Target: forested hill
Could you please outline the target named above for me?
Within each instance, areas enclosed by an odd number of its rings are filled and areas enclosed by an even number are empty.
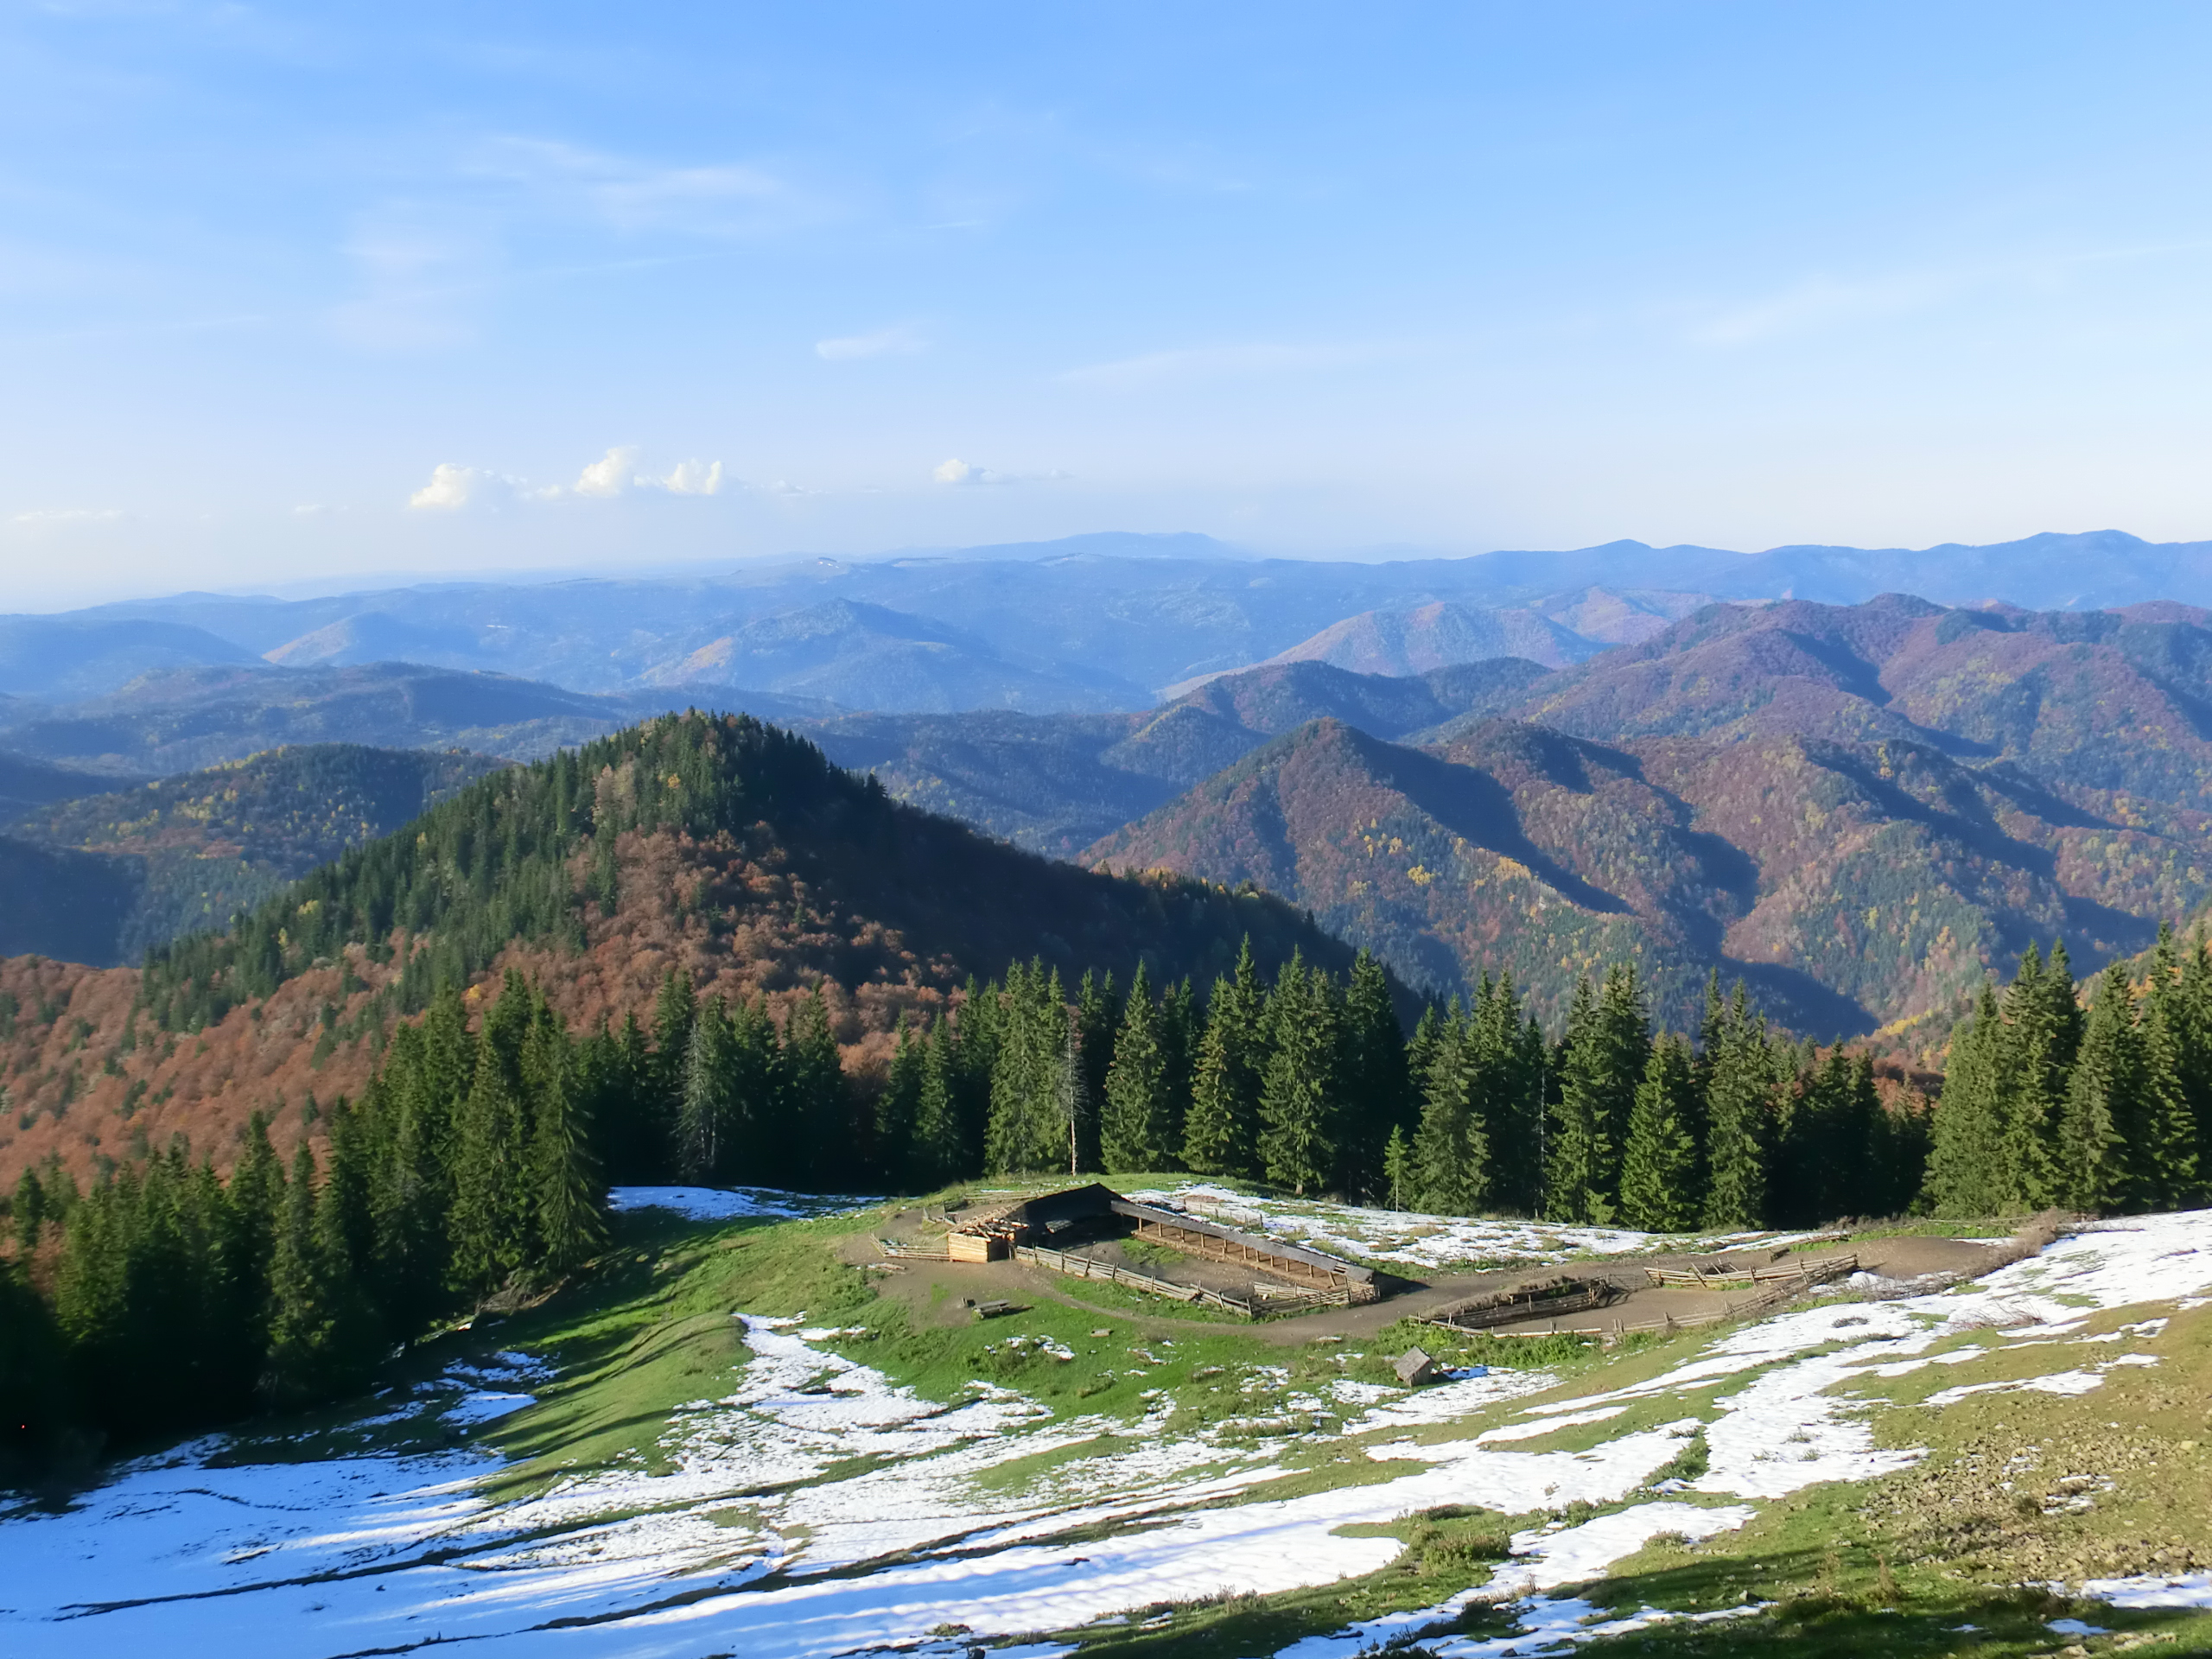
[[[21,902],[0,906],[0,955],[44,954],[98,965],[140,961],[149,947],[184,933],[215,927],[354,845],[393,831],[454,790],[507,763],[480,754],[327,744],[279,748],[199,772],[43,805],[26,812],[0,839],[0,881],[21,889]]]
[[[272,1128],[281,1147],[296,1135],[305,1096],[359,1092],[395,1019],[423,1007],[439,986],[476,986],[509,965],[524,969],[575,1028],[646,1013],[671,969],[737,1001],[764,995],[781,1013],[819,988],[849,1066],[880,1070],[899,1014],[931,1019],[966,981],[1034,957],[1072,982],[1088,969],[1127,982],[1141,958],[1156,984],[1191,978],[1202,988],[1234,968],[1244,938],[1268,973],[1295,951],[1341,977],[1352,953],[1281,900],[1175,878],[1115,878],[1046,861],[891,799],[873,782],[833,767],[811,744],[746,717],[696,715],[664,717],[553,759],[480,779],[393,835],[351,852],[253,910],[232,933],[196,937],[156,950],[143,969],[98,974],[23,959],[0,964],[0,1042],[10,1110],[0,1124],[0,1179],[53,1152],[76,1166],[126,1158],[181,1131],[223,1162],[251,1110],[289,1103]]]

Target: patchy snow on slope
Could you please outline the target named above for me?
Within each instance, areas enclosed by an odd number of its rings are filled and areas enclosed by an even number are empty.
[[[1748,1505],[1706,1508],[1677,1502],[1643,1503],[1569,1528],[1534,1529],[1515,1534],[1510,1541],[1511,1558],[1497,1569],[1487,1590],[1495,1598],[1510,1591],[1523,1593],[1589,1580],[1662,1534],[1674,1533],[1695,1541],[1745,1526],[1756,1512]]]
[[[1216,1185],[1196,1182],[1130,1193],[1138,1201],[1176,1205],[1251,1231],[1268,1233],[1345,1256],[1433,1270],[1474,1266],[1543,1265],[1581,1257],[1732,1247],[1758,1241],[1770,1246],[1790,1243],[1815,1235],[1751,1233],[1672,1237],[1627,1230],[1490,1218],[1444,1216],[1243,1194]]]
[[[621,1457],[499,1499],[483,1478],[504,1466],[483,1453],[226,1466],[219,1438],[127,1466],[65,1513],[20,1512],[0,1520],[0,1649],[18,1659],[138,1649],[190,1659],[300,1659],[465,1641],[488,1659],[740,1652],[760,1659],[840,1653],[955,1653],[931,1632],[963,1624],[988,1637],[1077,1627],[1150,1603],[1300,1588],[1379,1570],[1400,1554],[1391,1527],[1433,1505],[1473,1504],[1510,1515],[1629,1503],[1609,1515],[1525,1531],[1482,1594],[1492,1599],[1583,1582],[1664,1531],[1703,1537],[1749,1519],[1758,1502],[1823,1480],[1868,1478],[1919,1455],[1873,1446],[1865,1401],[1842,1389],[1997,1352],[1965,1332],[1993,1325],[2053,1351],[2048,1386],[2153,1357],[2100,1347],[2069,1352],[2089,1310],[2212,1290],[2212,1217],[2139,1218],[2096,1229],[1957,1291],[1890,1301],[1804,1305],[1729,1332],[1656,1378],[1605,1393],[1524,1406],[1556,1377],[1503,1371],[1411,1392],[1336,1382],[1310,1399],[1361,1414],[1336,1430],[1300,1426],[1291,1441],[1170,1433],[1173,1402],[1161,1395],[1142,1421],[1057,1414],[1011,1388],[976,1382],[950,1400],[932,1400],[825,1347],[833,1330],[741,1315],[747,1362],[671,1415],[655,1460]],[[1512,1603],[1516,1636],[1429,1639],[1436,1654],[1477,1659],[1645,1628],[1674,1614],[1610,1619],[1580,1601],[1538,1594]],[[449,1370],[389,1407],[451,1421],[524,1403],[549,1379],[530,1356],[511,1352]],[[1285,1451],[1335,1441],[1382,1479],[1276,1498],[1265,1483],[1308,1462]],[[1709,1465],[1694,1489],[1739,1501],[1725,1509],[1649,1501],[1643,1489],[1701,1432]],[[1328,1659],[1416,1629],[1414,1614],[1301,1643],[1300,1659]],[[2206,1598],[2212,1582],[2194,1579],[2094,1581],[2085,1594]],[[1580,1451],[1518,1450],[1518,1443],[1573,1427],[1611,1434]],[[1643,1401],[1675,1421],[1624,1431],[1604,1427]],[[1470,1418],[1484,1431],[1421,1444],[1410,1434]],[[1288,1383],[1287,1372],[1247,1370],[1262,1394]],[[1471,1604],[1466,1596],[1422,1611],[1441,1624]]]
[[[668,1211],[697,1221],[717,1221],[744,1218],[785,1219],[826,1215],[861,1208],[880,1200],[838,1195],[821,1195],[760,1187],[720,1189],[690,1186],[621,1186],[609,1190],[608,1208],[618,1212],[649,1209]]]
[[[2082,1597],[2131,1610],[2194,1609],[2212,1611],[2212,1573],[2196,1573],[2184,1575],[2093,1579],[2081,1583],[2076,1592]]]

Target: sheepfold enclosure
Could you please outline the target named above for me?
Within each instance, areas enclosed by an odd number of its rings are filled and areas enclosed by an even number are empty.
[[[1248,1317],[1374,1301],[1382,1293],[1374,1271],[1307,1248],[1233,1229],[1179,1210],[1134,1202],[1100,1183],[1027,1199],[954,1222],[944,1240],[942,1259],[955,1262],[1020,1262],[1075,1277],[1109,1281],[1178,1300],[1217,1306]],[[887,1253],[918,1254],[883,1241]]]

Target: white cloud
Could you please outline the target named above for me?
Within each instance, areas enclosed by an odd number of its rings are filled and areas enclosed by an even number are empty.
[[[512,490],[512,481],[486,470],[454,463],[440,463],[435,467],[429,482],[410,497],[410,508],[449,512],[486,504],[505,498]]]
[[[857,360],[888,354],[906,354],[922,351],[927,343],[913,331],[903,327],[894,327],[868,334],[824,339],[816,342],[815,352],[823,359],[834,362]]]
[[[1041,474],[1007,474],[976,466],[957,458],[950,458],[932,468],[932,475],[938,483],[953,486],[999,486],[1065,480],[1071,475],[1058,469]]]
[[[573,487],[573,494],[606,499],[621,495],[630,487],[634,477],[632,471],[639,451],[634,446],[612,446],[600,460],[584,467]]]
[[[573,485],[554,485],[524,491],[523,480],[454,463],[442,463],[435,469],[430,482],[410,499],[411,508],[453,511],[518,499],[524,502],[549,503],[584,499],[608,499],[622,497],[634,489],[659,491],[674,495],[705,497],[719,494],[727,480],[722,463],[694,459],[681,461],[664,475],[655,476],[635,471],[640,450],[634,445],[611,446],[600,459],[583,466]]]
[[[723,482],[723,467],[719,461],[709,463],[694,459],[681,461],[665,476],[658,480],[640,479],[639,483],[659,488],[674,494],[710,496],[719,493]]]

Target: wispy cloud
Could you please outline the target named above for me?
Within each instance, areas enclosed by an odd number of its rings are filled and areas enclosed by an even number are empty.
[[[1697,344],[1724,346],[1745,346],[1861,321],[1896,316],[1932,307],[1955,296],[1974,281],[1967,272],[1921,272],[1855,280],[1840,280],[1818,275],[1766,298],[1713,318],[1691,330],[1690,338]]]
[[[1369,362],[1386,354],[1382,348],[1370,345],[1301,345],[1258,342],[1166,350],[1065,371],[1057,378],[1065,383],[1113,388],[1135,388],[1176,380],[1292,372],[1344,367]]]
[[[29,527],[56,527],[118,521],[126,516],[121,509],[67,508],[26,511],[14,514],[10,522]]]
[[[814,349],[818,358],[833,362],[851,361],[892,354],[909,354],[924,350],[928,343],[910,327],[893,327],[867,334],[823,339],[817,341]]]
[[[505,136],[486,142],[469,159],[465,169],[477,177],[511,184],[549,207],[592,219],[625,233],[659,231],[712,237],[741,237],[770,233],[830,216],[826,200],[755,165],[730,162],[670,165],[638,160],[553,140]]]

